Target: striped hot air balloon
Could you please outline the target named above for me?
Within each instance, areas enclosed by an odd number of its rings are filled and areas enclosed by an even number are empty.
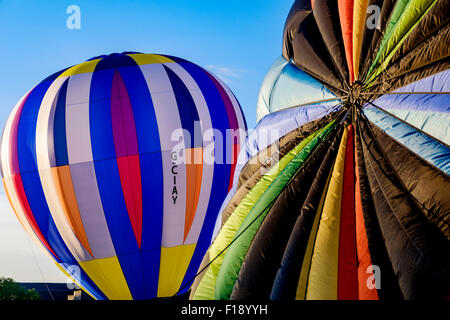
[[[191,297],[195,299],[343,299],[348,300],[447,299],[450,291],[450,70],[449,21],[450,1],[420,0],[337,0],[296,0],[285,24],[282,56],[273,64],[262,85],[257,107],[258,124],[249,136],[240,154],[233,186],[221,208],[222,227],[203,260],[201,275],[197,277]]]
[[[243,137],[239,135],[246,125],[239,103],[226,85],[213,75],[193,63],[171,56],[135,53],[123,53],[97,57],[51,75],[33,88],[15,106],[5,126],[1,147],[1,171],[6,192],[16,215],[27,232],[55,261],[58,266],[96,299],[147,299],[185,293],[190,287],[189,281],[195,274],[212,238],[218,210],[232,183],[236,160]],[[219,134],[224,140],[216,139]]]

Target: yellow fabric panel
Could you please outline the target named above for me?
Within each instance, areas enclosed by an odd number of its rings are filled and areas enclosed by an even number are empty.
[[[194,295],[194,299],[199,300],[213,300],[215,297],[215,286],[217,277],[223,261],[225,254],[220,254],[229,244],[233,239],[248,214],[262,195],[267,190],[270,185],[299,152],[316,136],[319,131],[316,132],[307,137],[288,153],[266,173],[262,177],[241,201],[222,227],[213,243],[209,249],[209,254],[212,259],[216,259],[209,266],[200,282]]]
[[[71,67],[59,75],[58,78],[71,76],[73,75],[85,73],[89,73],[93,72],[97,64],[100,60],[101,59],[94,59],[96,60],[87,61],[77,65]]]
[[[55,262],[55,265],[69,278],[79,287],[86,293],[90,296],[95,300],[98,300],[93,296],[79,283],[71,276],[67,273],[65,269],[58,263]]]
[[[311,260],[318,229],[320,218],[322,214],[323,207],[329,184],[331,178],[332,170],[330,170],[324,189],[322,193],[321,197],[317,211],[310,234],[308,242],[307,247],[301,268],[301,272],[299,278],[296,294],[296,300],[305,300],[308,278],[311,264]]]
[[[337,300],[338,263],[340,218],[343,177],[345,154],[346,144],[348,133],[348,128],[345,128],[339,148],[329,186],[325,200],[322,215],[320,221],[313,253],[311,263],[306,296],[306,300]]]
[[[352,35],[353,39],[352,38],[353,48],[353,65],[355,80],[357,80],[359,71],[360,55],[361,49],[364,30],[366,21],[368,2],[368,0],[359,0],[354,2],[353,21],[353,31]]]
[[[191,244],[187,245],[183,245],[174,247],[161,247],[160,269],[158,287],[158,297],[170,297],[177,293],[180,288],[183,279],[188,267],[196,246],[196,244]]]
[[[91,279],[104,294],[111,300],[131,300],[133,299],[129,289],[118,259],[117,257],[111,257],[109,258],[104,258],[81,262],[80,260],[79,264]]]
[[[166,57],[160,55],[152,54],[128,54],[131,58],[135,60],[138,65],[152,64],[163,63],[173,63],[174,61]]]

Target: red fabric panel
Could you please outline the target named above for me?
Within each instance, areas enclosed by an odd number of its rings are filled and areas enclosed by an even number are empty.
[[[18,200],[22,208],[31,227],[41,242],[55,258],[59,262],[61,262],[59,258],[52,249],[48,243],[42,232],[37,224],[27,199],[20,174],[15,174],[17,175],[12,176],[12,179]]]
[[[240,150],[240,145],[234,144],[232,150],[232,157],[231,170],[229,184],[228,191],[230,191],[233,185],[233,183],[234,175],[238,158],[238,157]]]
[[[344,168],[341,213],[339,239],[338,279],[338,300],[358,300],[358,295],[357,257],[356,244],[355,216],[354,193],[354,145],[353,126],[349,124],[349,129],[347,142]]]
[[[128,156],[117,158],[117,163],[125,202],[132,227],[139,247],[141,246],[142,232],[142,218],[143,214],[142,207],[142,193],[140,169],[139,155],[134,155],[132,156]]]
[[[358,296],[359,300],[379,300],[377,289],[369,289],[367,285],[367,278],[373,274],[367,274],[367,268],[372,265],[368,242],[363,213],[360,190],[358,159],[357,153],[355,151],[355,174],[356,178],[355,185],[355,200],[356,222],[356,235],[357,245],[358,267]]]
[[[353,20],[353,0],[338,0],[338,5],[340,20],[341,27],[347,62],[349,73],[349,83],[352,84],[354,80],[353,59],[352,57],[353,53],[352,42]]]

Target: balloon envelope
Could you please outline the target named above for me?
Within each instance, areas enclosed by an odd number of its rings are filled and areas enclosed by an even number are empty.
[[[123,53],[97,57],[54,74],[30,90],[13,109],[3,133],[1,158],[3,182],[12,207],[26,231],[45,249],[58,265],[96,299],[146,299],[169,296],[186,292],[210,243],[218,210],[232,183],[235,161],[244,136],[227,139],[233,130],[246,129],[246,124],[238,102],[232,93],[219,79],[193,63],[171,56],[134,53]],[[211,139],[220,134],[224,140]],[[224,159],[213,158],[223,154]]]

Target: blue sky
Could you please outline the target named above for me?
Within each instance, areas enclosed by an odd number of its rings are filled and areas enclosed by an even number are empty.
[[[0,53],[0,123],[3,127],[12,108],[27,91],[47,76],[59,70],[86,60],[92,57],[113,52],[136,51],[148,53],[161,53],[182,57],[205,67],[223,79],[236,95],[241,104],[250,128],[255,126],[256,103],[260,85],[271,64],[280,55],[284,22],[293,1],[289,0],[229,0],[225,1],[207,0],[160,0],[86,1],[0,0],[0,39],[2,46]],[[8,276],[20,281],[65,281],[65,277],[25,234],[9,206],[2,188],[0,194],[0,276]],[[69,30],[66,26],[66,21],[69,16],[66,12],[67,7],[73,4],[81,8],[81,30]]]

